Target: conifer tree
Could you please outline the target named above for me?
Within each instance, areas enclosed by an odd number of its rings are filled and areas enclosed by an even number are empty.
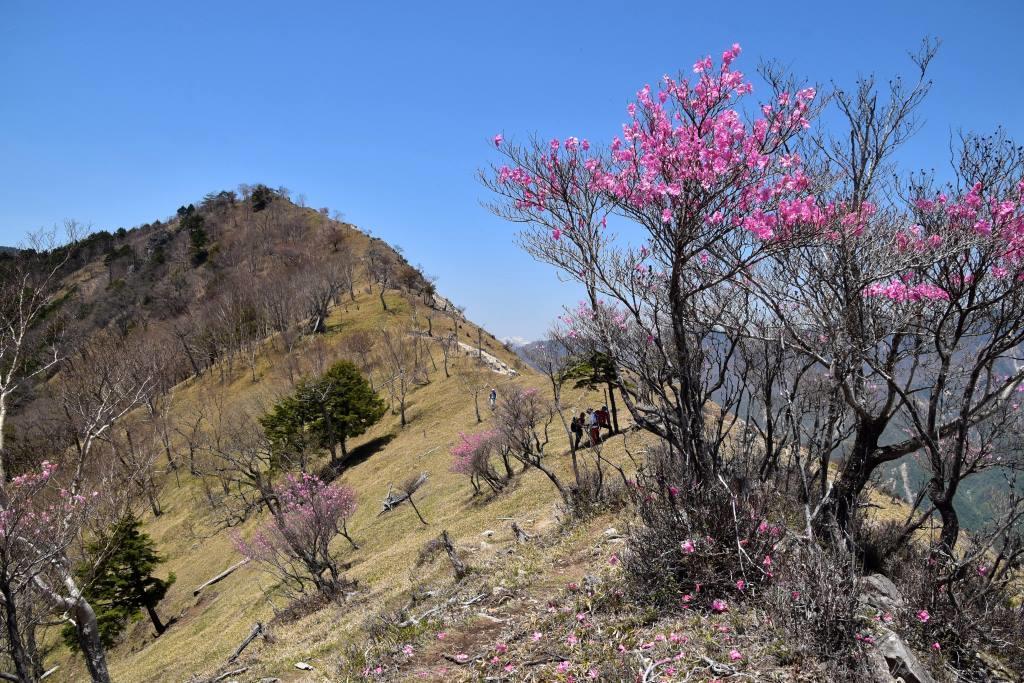
[[[107,531],[86,545],[86,559],[75,571],[84,586],[83,591],[96,610],[101,639],[105,646],[110,647],[140,611],[145,610],[159,636],[168,627],[159,617],[156,608],[176,579],[172,573],[166,581],[152,575],[153,571],[163,560],[156,550],[153,541],[141,528],[141,520],[129,513]],[[73,628],[65,628],[64,639],[70,647],[78,647]]]

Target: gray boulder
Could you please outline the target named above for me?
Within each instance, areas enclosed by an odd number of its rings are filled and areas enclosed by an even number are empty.
[[[888,663],[890,672],[893,676],[901,678],[907,683],[935,683],[935,679],[931,675],[901,638],[889,630],[881,639],[878,645],[878,650]]]
[[[905,606],[905,602],[897,588],[890,579],[880,574],[872,574],[862,578],[859,583],[860,591],[859,598],[861,602],[884,612],[895,612]]]

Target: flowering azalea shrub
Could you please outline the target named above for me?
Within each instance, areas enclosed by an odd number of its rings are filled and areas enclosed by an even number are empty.
[[[1009,544],[996,554],[986,552],[985,544],[971,540],[961,562],[948,562],[927,549],[910,544],[902,546],[886,558],[881,568],[897,585],[906,603],[904,613],[890,616],[904,625],[903,632],[922,650],[930,649],[956,661],[956,666],[966,677],[977,662],[973,653],[991,643],[1000,644],[999,655],[1014,671],[1024,670],[1024,615],[1020,610],[1019,573],[1021,552],[1024,541],[1019,532],[1010,531],[1005,537]]]
[[[499,434],[496,430],[490,429],[479,432],[459,434],[459,442],[449,450],[453,458],[451,471],[468,476],[476,495],[482,492],[482,485],[486,485],[492,492],[496,493],[502,490],[511,476],[512,472],[506,449],[502,448]],[[495,470],[493,459],[499,456],[504,466],[504,475]]]
[[[237,535],[234,541],[240,553],[260,563],[278,578],[286,591],[304,593],[310,586],[323,593],[333,594],[346,586],[340,563],[330,552],[330,544],[339,535],[344,536],[352,546],[356,547],[347,530],[347,520],[356,510],[355,493],[350,487],[337,484],[327,484],[313,474],[286,475],[283,485],[276,493],[276,503],[271,517],[248,542]]]
[[[733,488],[698,484],[677,455],[665,448],[655,447],[648,456],[647,469],[637,477],[633,498],[640,524],[633,526],[622,562],[630,590],[637,599],[673,609],[702,609],[725,613],[730,602],[745,600],[771,581],[775,573],[776,549],[785,534],[785,499],[768,487],[749,488],[738,480]]]

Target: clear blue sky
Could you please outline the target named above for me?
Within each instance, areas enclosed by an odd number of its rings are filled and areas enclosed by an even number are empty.
[[[933,74],[935,89],[923,112],[927,124],[909,151],[920,167],[941,167],[948,162],[948,133],[959,127],[984,131],[1000,124],[1024,142],[1024,58],[1021,54],[1024,2],[917,1],[746,3],[645,2],[407,2],[57,2],[6,0],[0,4],[0,244],[17,244],[28,230],[73,218],[103,230],[132,226],[172,214],[176,207],[211,191],[259,181],[305,194],[310,205],[341,210],[348,220],[404,248],[408,258],[439,278],[439,288],[497,335],[538,338],[575,292],[514,247],[514,231],[479,206],[485,195],[473,174],[492,157],[489,140],[495,132],[609,138],[619,130],[626,102],[639,87],[738,41],[745,47],[740,67],[752,71],[759,57],[777,57],[814,81],[851,83],[857,75],[874,71],[883,79],[909,66],[904,54],[928,33],[944,40]]]

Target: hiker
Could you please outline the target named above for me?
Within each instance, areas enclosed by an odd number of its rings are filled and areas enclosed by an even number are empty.
[[[494,410],[496,407],[496,403],[497,395],[496,388],[492,388],[489,395],[489,404],[491,409]]]
[[[580,417],[574,415],[572,418],[570,428],[574,438],[573,451],[577,450],[579,446],[583,434],[582,413]]]
[[[614,434],[610,418],[610,414],[607,406],[603,406],[597,412],[599,427],[607,428],[609,436],[610,435]]]
[[[590,440],[590,444],[592,447],[597,445],[600,441],[600,429],[597,414],[593,409],[588,409],[587,414],[587,425],[589,429]]]

